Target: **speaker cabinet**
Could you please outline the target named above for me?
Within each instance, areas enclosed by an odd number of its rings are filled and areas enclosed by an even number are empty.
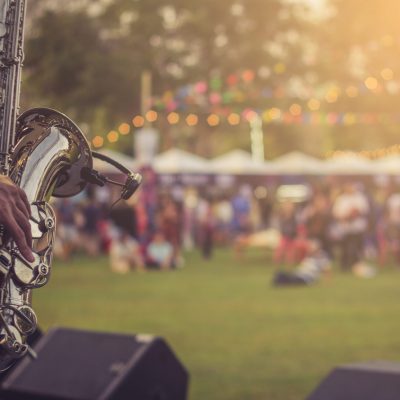
[[[162,338],[140,335],[129,335],[93,332],[62,328],[56,328],[51,330],[38,341],[34,348],[38,355],[36,361],[25,357],[2,382],[1,400],[134,400],[185,400],[187,396],[188,382],[188,373]]]
[[[334,369],[321,383],[308,398],[307,400],[400,400],[400,363],[381,361],[371,362],[341,366]]]

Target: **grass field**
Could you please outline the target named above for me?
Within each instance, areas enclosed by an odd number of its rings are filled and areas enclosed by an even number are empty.
[[[229,250],[219,250],[211,262],[203,262],[196,252],[186,256],[186,268],[168,273],[153,272],[142,274],[116,275],[110,272],[106,258],[92,260],[80,257],[67,264],[55,262],[51,282],[44,288],[34,292],[34,306],[42,327],[65,326],[104,331],[132,333],[150,333],[164,337],[191,373],[190,400],[303,400],[334,365],[369,360],[400,360],[400,270],[389,268],[382,270],[375,279],[361,280],[346,274],[334,273],[332,280],[314,287],[282,289],[271,288],[270,282],[273,271],[267,256],[259,250],[250,252],[242,262],[236,261]]]

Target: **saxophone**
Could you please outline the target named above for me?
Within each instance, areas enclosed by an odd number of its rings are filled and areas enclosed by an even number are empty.
[[[26,0],[0,0],[0,173],[6,175],[25,192],[31,205],[31,215],[30,222],[32,233],[34,262],[29,262],[22,256],[14,242],[2,243],[0,247],[0,371],[7,369],[17,360],[27,354],[36,357],[35,352],[28,346],[27,339],[37,329],[37,318],[31,304],[32,290],[43,286],[49,281],[56,224],[54,212],[48,202],[51,196],[66,197],[76,195],[84,189],[88,182],[102,186],[108,182],[121,186],[121,198],[127,199],[135,192],[141,181],[141,176],[128,170],[113,160],[101,154],[92,152],[86,139],[76,124],[63,114],[57,111],[45,108],[31,109],[19,115],[19,103],[21,74],[23,58],[23,40]],[[115,165],[126,177],[126,181],[122,184],[109,179],[93,169],[93,156]]]

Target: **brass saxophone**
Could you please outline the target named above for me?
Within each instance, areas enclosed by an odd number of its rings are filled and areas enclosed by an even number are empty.
[[[26,0],[0,0],[0,173],[9,176],[13,182],[25,191],[31,206],[32,215],[30,221],[32,233],[34,262],[27,261],[20,253],[14,242],[3,243],[0,247],[0,371],[5,370],[17,360],[27,354],[35,356],[34,351],[27,345],[27,337],[37,329],[37,318],[31,304],[32,290],[44,286],[50,278],[55,228],[55,215],[48,202],[51,196],[68,197],[77,194],[84,189],[87,182],[103,186],[107,181],[122,186],[121,197],[127,199],[134,193],[141,181],[140,175],[131,172],[114,161],[100,154],[92,152],[82,132],[68,117],[57,111],[45,108],[40,108],[29,110],[18,116],[21,75],[23,56],[23,38]],[[91,168],[94,156],[112,164],[127,176],[125,183],[121,184],[110,180]]]

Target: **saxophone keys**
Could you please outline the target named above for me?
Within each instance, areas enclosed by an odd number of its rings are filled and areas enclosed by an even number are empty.
[[[13,270],[14,276],[19,284],[23,289],[38,288],[44,286],[48,281],[50,273],[50,269],[48,265],[42,262],[40,255],[34,252],[35,261],[31,263],[24,259],[24,258],[19,252],[15,251],[13,253]]]
[[[34,333],[36,329],[37,325],[37,317],[35,313],[31,307],[26,305],[18,307],[14,313],[14,323],[21,335],[29,335]]]

